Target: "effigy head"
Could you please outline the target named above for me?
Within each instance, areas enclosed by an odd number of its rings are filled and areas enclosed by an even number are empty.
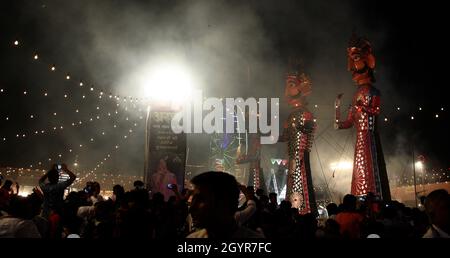
[[[353,34],[349,42],[349,45],[347,49],[348,67],[348,71],[352,71],[352,77],[358,86],[359,85],[371,83],[375,82],[374,74],[375,64],[375,58],[372,52],[372,47],[370,43],[367,39],[360,37],[355,34]]]
[[[288,72],[286,77],[285,94],[288,104],[294,107],[298,107],[306,105],[305,96],[310,95],[311,91],[312,84],[310,78],[304,73],[299,71],[299,69],[295,69],[295,70]]]

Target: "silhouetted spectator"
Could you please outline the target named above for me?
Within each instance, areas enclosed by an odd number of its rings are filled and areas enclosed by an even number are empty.
[[[12,188],[13,182],[10,180],[6,180],[4,184],[0,187],[0,211],[6,211],[8,204],[9,206],[10,197],[12,192]]]
[[[239,189],[237,181],[232,175],[225,173],[219,173],[211,171],[198,175],[191,180],[194,187],[194,191],[190,211],[196,226],[198,230],[187,237],[190,238],[218,238],[222,239],[239,238],[258,238],[263,237],[258,233],[238,225],[234,217],[238,207]]]
[[[246,187],[242,185],[238,185],[239,188],[244,194],[247,201],[243,208],[238,211],[236,211],[234,216],[237,223],[240,226],[247,222],[255,213],[257,209],[254,193],[251,191]]]
[[[10,200],[8,212],[8,215],[0,217],[0,238],[42,238],[35,224],[31,219],[32,212],[31,210],[31,206],[27,198],[21,197],[22,196],[13,195]]]
[[[327,212],[329,219],[333,219],[333,220],[335,219],[338,212],[338,206],[334,203],[329,203],[326,207]]]
[[[344,195],[343,204],[343,208],[344,210],[336,215],[336,220],[340,227],[340,231],[342,236],[346,238],[350,238],[352,239],[356,238],[360,238],[361,224],[364,218],[361,214],[356,211],[357,200],[355,196],[350,194]]]
[[[272,213],[274,213],[277,208],[278,210],[278,205],[277,194],[273,192],[271,193],[269,193],[269,199],[268,210]]]
[[[432,192],[426,197],[425,204],[425,209],[429,219],[431,225],[429,229],[422,238],[450,238],[450,202],[449,195],[447,191],[443,189],[439,189]]]
[[[57,212],[61,212],[62,207],[64,202],[63,200],[64,194],[65,189],[71,185],[76,179],[76,175],[68,169],[66,165],[62,163],[61,167],[62,171],[64,171],[69,175],[69,179],[67,181],[59,182],[59,172],[55,164],[52,169],[51,169],[43,176],[39,180],[39,185],[44,195],[43,208],[43,215],[46,219],[49,216],[51,211]],[[48,179],[48,183],[44,183],[46,179]]]
[[[111,199],[113,201],[115,209],[119,208],[122,204],[123,206],[125,191],[123,187],[124,186],[118,185],[114,185],[113,188],[113,193]]]
[[[65,171],[69,175],[69,179],[67,181],[59,182],[59,172],[56,165],[43,176],[39,180],[39,185],[43,193],[44,197],[42,215],[43,217],[48,219],[50,226],[50,234],[49,232],[51,238],[61,238],[62,234],[61,214],[64,202],[64,193],[65,189],[71,185],[75,181],[76,177],[74,173],[69,170],[65,164],[61,164],[61,171]],[[45,184],[47,178],[49,182]]]

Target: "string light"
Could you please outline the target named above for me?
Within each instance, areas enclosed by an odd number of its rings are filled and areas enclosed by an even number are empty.
[[[53,67],[52,65],[50,69],[52,70],[50,71],[55,71],[56,69],[57,68],[53,65]]]
[[[36,60],[39,58],[38,55],[39,54],[35,54],[33,58]]]
[[[17,40],[15,40],[13,44],[16,46],[20,45],[19,44],[19,41]]]

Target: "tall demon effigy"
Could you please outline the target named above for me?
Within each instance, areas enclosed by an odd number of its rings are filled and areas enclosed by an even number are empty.
[[[352,104],[349,109],[346,120],[341,121],[340,114],[341,99],[343,94],[339,94],[336,99],[335,106],[335,129],[345,129],[355,126],[357,135],[356,140],[351,188],[352,195],[363,196],[370,192],[385,200],[390,200],[390,192],[385,163],[378,132],[377,119],[380,112],[380,91],[372,85],[375,81],[374,75],[375,63],[375,58],[373,54],[371,44],[364,38],[358,37],[354,34],[350,40],[347,50],[348,65],[348,69],[352,74],[353,81],[356,83],[357,90],[353,97]]]
[[[313,141],[313,136],[316,126],[314,120],[313,114],[307,110],[305,97],[311,93],[311,82],[309,78],[297,68],[287,74],[285,89],[285,95],[288,103],[291,108],[291,112],[287,120],[284,125],[284,131],[279,141],[287,141],[289,158],[289,167],[287,183],[286,199],[292,203],[292,207],[297,208],[300,214],[312,213],[317,215],[317,210],[314,191],[312,181],[310,163],[309,159],[311,146]]]

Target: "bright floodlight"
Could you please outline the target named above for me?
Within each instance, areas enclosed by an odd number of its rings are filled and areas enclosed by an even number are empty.
[[[331,169],[334,170],[348,169],[352,169],[353,167],[353,163],[349,161],[343,161],[339,162],[334,162],[330,164]]]
[[[418,169],[422,169],[423,167],[423,162],[421,161],[417,161],[415,164],[416,168]]]
[[[153,67],[147,76],[145,83],[145,96],[153,101],[178,104],[181,103],[189,98],[193,86],[192,77],[186,68],[180,65],[174,64],[161,64]]]

